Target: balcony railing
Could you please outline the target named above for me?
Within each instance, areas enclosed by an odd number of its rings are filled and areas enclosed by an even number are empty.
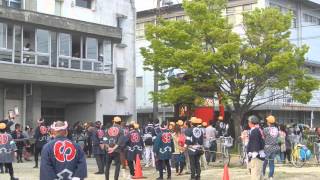
[[[7,63],[25,65],[52,68],[81,71],[89,72],[102,73],[112,73],[112,64],[105,63],[92,59],[84,59],[72,57],[63,56],[59,56],[56,61],[52,61],[52,60],[49,54],[32,52],[28,51],[23,51],[23,53],[16,51],[14,54],[15,57],[13,59],[13,51],[8,49],[0,48],[0,63]]]

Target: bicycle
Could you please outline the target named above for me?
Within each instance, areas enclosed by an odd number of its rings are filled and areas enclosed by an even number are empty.
[[[222,156],[222,161],[224,165],[229,165],[231,157],[230,152],[229,154],[229,149],[232,147],[233,143],[233,139],[230,135],[229,137],[221,137],[219,138],[221,146],[220,147],[221,152]]]
[[[240,154],[239,159],[240,163],[242,166],[246,164],[247,166],[248,164],[248,158],[247,149],[247,145],[246,145],[242,143],[240,145],[240,152],[239,150]]]
[[[300,168],[304,166],[307,160],[306,154],[304,153],[300,153],[301,149],[305,147],[305,145],[299,144],[295,144],[292,149],[291,156],[291,162],[295,167]]]
[[[318,142],[314,142],[313,148],[314,152],[313,150],[314,154],[314,157],[317,164],[320,164],[320,143]]]

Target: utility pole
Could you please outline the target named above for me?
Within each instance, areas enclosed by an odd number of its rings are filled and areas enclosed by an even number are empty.
[[[157,82],[159,81],[158,68],[156,64],[153,70],[154,70],[154,93],[158,93],[158,87],[159,83]],[[158,99],[156,98],[154,98],[153,103],[153,120],[158,119],[158,108],[159,110]],[[156,14],[155,25],[157,26],[159,22],[158,22],[161,15],[160,6],[161,0],[157,0]]]

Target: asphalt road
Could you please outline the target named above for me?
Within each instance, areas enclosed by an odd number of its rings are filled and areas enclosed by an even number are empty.
[[[274,180],[320,180],[320,166],[312,166],[300,168],[296,168],[289,166],[277,166],[276,169]],[[17,177],[21,180],[39,180],[39,169],[33,169],[33,162],[25,162],[23,163],[14,163],[15,175]],[[223,173],[223,169],[220,164],[219,165],[211,166],[206,170],[203,169],[201,179],[206,180],[221,180]],[[237,167],[230,167],[229,170],[230,180],[248,180],[250,176],[245,168]],[[94,175],[93,173],[97,171],[95,161],[92,157],[87,160],[88,166],[88,178],[85,180],[104,180],[104,175]],[[147,177],[145,179],[155,180],[158,176],[158,172],[153,168],[143,168],[143,175]],[[129,170],[122,170],[120,173],[120,180],[127,180],[129,176]],[[172,177],[173,180],[185,180],[189,179],[189,175],[176,176],[173,172]],[[0,174],[0,180],[9,180],[9,174]],[[110,178],[112,180],[113,178],[113,169],[112,167]]]

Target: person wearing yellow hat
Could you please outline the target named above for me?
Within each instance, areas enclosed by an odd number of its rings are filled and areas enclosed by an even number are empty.
[[[15,178],[14,175],[13,165],[12,164],[14,160],[14,155],[17,150],[17,148],[15,143],[13,140],[12,136],[6,132],[6,124],[2,122],[1,124],[0,122],[0,139],[2,140],[0,144],[0,149],[3,149],[5,153],[0,153],[0,164],[4,164],[5,168],[7,168],[9,171],[9,175],[10,173],[11,180],[18,180],[18,178]]]
[[[200,118],[193,117],[189,120],[191,120],[192,127],[187,129],[185,132],[186,140],[187,150],[189,157],[191,173],[191,179],[200,179],[201,172],[200,163],[200,158],[204,151],[203,150],[203,139],[204,135],[203,132],[199,126],[201,125],[202,121]]]
[[[119,177],[120,167],[121,163],[120,158],[121,147],[123,147],[125,143],[125,139],[124,137],[123,130],[121,127],[121,118],[117,116],[113,118],[113,125],[106,131],[106,135],[105,148],[107,151],[106,160],[105,179],[109,180],[109,174],[110,168],[112,161],[114,161],[116,166],[114,179],[117,180]]]
[[[120,117],[119,116],[115,116],[113,119],[113,122],[119,124],[120,124],[121,120],[122,121]]]
[[[134,125],[134,129],[138,130],[139,132],[140,125],[137,123],[132,124]]]
[[[274,116],[270,115],[266,118],[268,124],[274,124],[276,121]]]
[[[170,122],[168,128],[171,133],[174,133],[175,125],[175,123],[174,122]]]
[[[225,137],[229,136],[229,125],[225,120],[223,116],[219,116],[218,119],[217,125],[218,137],[224,136]]]
[[[274,173],[274,169],[275,169],[274,165],[274,161],[276,154],[280,151],[280,147],[278,143],[279,135],[280,135],[279,132],[278,128],[275,126],[276,120],[274,116],[270,115],[266,118],[266,119],[268,127],[266,127],[263,129],[263,133],[265,138],[265,145],[264,149],[266,156],[266,157],[263,164],[263,175],[265,175],[267,166],[269,163],[269,176],[268,174],[269,179],[273,179]]]
[[[177,124],[180,128],[181,127],[185,124],[184,123],[182,120],[178,120],[176,123],[176,126]]]
[[[198,121],[202,123],[198,126],[200,129],[201,129],[203,134],[203,138],[205,138],[205,131],[206,133],[205,129],[207,125],[207,122],[205,122],[200,118],[198,118]],[[207,169],[207,163],[205,157],[206,156],[201,156],[200,158],[200,162],[201,166],[205,169]]]

